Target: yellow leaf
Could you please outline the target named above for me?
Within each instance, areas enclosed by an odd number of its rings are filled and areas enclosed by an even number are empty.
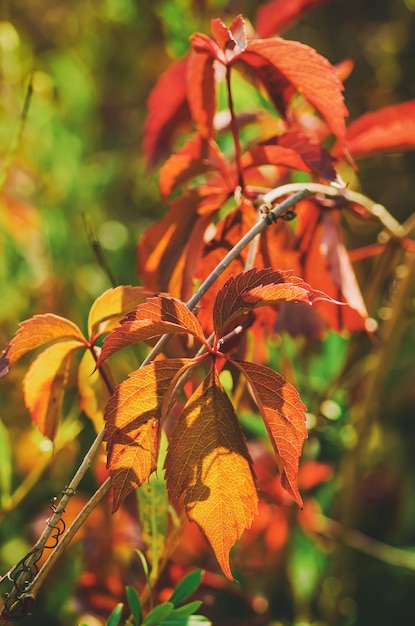
[[[25,403],[31,414],[32,421],[36,423],[41,433],[53,441],[56,433],[63,395],[72,354],[76,350],[84,346],[78,340],[70,340],[56,343],[45,349],[32,364],[25,376],[23,383]]]
[[[80,362],[78,372],[78,389],[80,396],[80,407],[91,420],[98,434],[104,425],[104,412],[105,406],[111,396],[98,370],[95,369],[96,364],[90,350],[86,350]],[[110,378],[110,372],[106,371],[107,376]],[[105,367],[105,364],[100,367]]]
[[[204,381],[189,400],[179,418],[170,440],[166,461],[166,473],[167,485],[170,497],[184,506],[189,519],[196,522],[208,539],[227,578],[233,579],[229,563],[229,552],[236,540],[240,538],[244,530],[250,526],[257,509],[258,498],[253,478],[251,462],[244,438],[231,402],[222,387],[216,374],[211,373]]]
[[[105,322],[105,332],[109,331],[117,325],[121,318],[134,309],[140,304],[143,303],[150,294],[143,289],[143,287],[137,286],[123,286],[123,285],[106,291],[95,300],[90,310],[88,320],[88,336],[91,337],[92,332],[96,332],[97,327]]]

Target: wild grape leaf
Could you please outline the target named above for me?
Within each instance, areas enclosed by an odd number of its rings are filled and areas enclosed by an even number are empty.
[[[127,346],[161,336],[166,333],[175,334],[190,334],[206,344],[206,340],[202,329],[197,319],[181,301],[168,297],[160,296],[149,299],[128,314],[122,321],[120,326],[116,328],[105,338],[100,355],[97,362],[98,366],[110,356]]]
[[[94,301],[89,313],[88,322],[88,336],[91,337],[93,331],[95,332],[98,326],[112,319],[112,325],[105,324],[105,330],[106,332],[116,325],[120,318],[133,309],[139,304],[143,303],[151,295],[140,286],[125,286],[123,285],[106,291]]]
[[[78,370],[78,389],[80,400],[80,408],[92,422],[97,433],[101,430],[104,425],[104,410],[110,396],[107,386],[105,384],[99,371],[95,369],[96,364],[90,350],[86,350],[81,359]],[[111,381],[111,374],[104,363],[100,367],[104,367],[107,378]]]
[[[153,165],[165,156],[170,150],[171,143],[174,132],[179,125],[185,122],[190,122],[191,117],[187,97],[187,83],[186,79],[188,62],[188,56],[172,63],[168,68],[159,78],[148,99],[147,105],[149,113],[146,122],[144,132],[144,151],[147,158]]]
[[[298,490],[297,480],[298,476],[298,467],[304,441],[307,437],[305,418],[306,407],[302,404],[297,390],[279,374],[264,366],[248,362],[229,360],[238,367],[247,379],[251,387],[253,396],[266,426],[271,442],[276,453],[282,462],[282,485],[299,505],[302,506],[302,500]]]
[[[160,178],[159,183],[161,194],[165,198],[177,187],[184,182],[201,174],[214,170],[220,172],[224,178],[226,187],[233,188],[225,158],[217,144],[211,139],[206,139],[196,134],[178,151],[169,158],[160,170]]]
[[[385,107],[377,111],[366,113],[349,125],[347,129],[346,139],[348,148],[354,158],[359,159],[382,153],[391,153],[415,149],[415,99],[401,104]],[[335,149],[335,153],[340,152],[340,147]]]
[[[207,138],[213,136],[213,121],[216,108],[216,84],[214,66],[214,59],[209,55],[192,52],[189,56],[187,70],[187,97],[192,118],[196,125],[197,130],[201,136]]]
[[[313,171],[327,180],[331,182],[339,180],[338,175],[333,166],[334,159],[320,143],[312,140],[299,131],[292,131],[282,135],[273,137],[265,142],[256,145],[243,155],[242,160],[242,166],[245,168],[254,166],[269,165],[280,165],[304,171]]]
[[[36,423],[41,433],[52,441],[55,437],[59,421],[60,410],[72,354],[78,349],[85,346],[77,340],[68,340],[56,343],[45,349],[34,361],[24,377],[23,386],[25,403],[32,417],[32,421]]]
[[[321,115],[332,132],[339,139],[340,143],[344,142],[346,133],[345,118],[348,114],[342,94],[343,86],[337,77],[335,69],[329,62],[312,48],[303,44],[278,38],[249,41],[246,49],[237,60],[242,61],[254,70],[263,67],[264,61],[271,70],[270,74],[260,76],[266,90],[269,84],[273,93],[273,80],[281,78],[288,81]]]
[[[313,201],[308,200],[303,202],[298,211],[297,228],[297,242],[296,246],[302,260],[302,276],[304,280],[312,284],[314,288],[321,289],[329,296],[338,301],[347,301],[349,307],[335,306],[321,302],[316,302],[315,309],[333,330],[347,329],[351,331],[364,330],[367,317],[366,309],[343,242],[339,221],[341,216],[336,212],[325,210]],[[298,314],[302,315],[299,309]]]
[[[178,420],[171,437],[165,465],[168,491],[171,499],[181,503],[191,521],[195,521],[207,537],[226,576],[233,580],[229,562],[229,552],[235,542],[250,525],[257,510],[258,501],[249,454],[232,404],[224,391],[216,374],[211,372],[188,401]]]
[[[167,212],[164,217],[149,228],[140,239],[138,246],[138,273],[146,289],[154,291],[164,291],[183,300],[187,300],[187,293],[192,287],[192,283],[184,279],[187,273],[196,267],[201,254],[203,237],[205,230],[228,197],[230,193],[222,187],[214,187],[206,185],[200,185],[171,203]]]
[[[230,277],[222,288],[217,294],[213,314],[215,332],[218,338],[223,336],[224,331],[229,331],[230,325],[235,318],[247,313],[252,309],[252,305],[247,301],[243,295],[257,287],[262,287],[266,285],[277,285],[283,283],[289,283],[288,287],[292,285],[293,289],[299,286],[301,280],[292,276],[292,272],[288,270],[275,271],[268,269],[257,270],[255,268],[246,272]],[[302,293],[299,288],[297,291],[299,296]]]
[[[44,314],[40,315],[36,315],[31,318],[20,323],[18,330],[6,349],[6,354],[10,367],[26,353],[47,343],[67,339],[76,339],[81,342],[86,346],[86,342],[79,328],[69,320],[53,314]]]
[[[118,386],[105,409],[105,429],[104,438],[107,443],[107,464],[112,478],[113,494],[113,511],[117,510],[124,499],[131,491],[145,482],[156,468],[159,445],[163,401],[174,378],[180,370],[185,371],[195,363],[193,359],[170,359],[154,362],[130,374],[129,378]]]
[[[340,304],[331,298],[323,292],[312,288],[300,278],[292,276],[286,277],[282,277],[280,282],[266,285],[261,285],[249,290],[242,294],[242,299],[254,308],[270,305],[278,304],[282,301],[289,302],[291,301],[304,302],[310,305],[318,301],[326,301]]]
[[[290,0],[288,3],[287,0],[271,0],[258,8],[256,20],[256,29],[260,38],[269,37],[277,33],[280,33],[289,28],[301,19],[306,12],[314,8],[327,2],[327,0]]]

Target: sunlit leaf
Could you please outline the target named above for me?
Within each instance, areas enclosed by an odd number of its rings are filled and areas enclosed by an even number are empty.
[[[97,433],[100,431],[104,424],[104,412],[105,406],[110,396],[109,390],[103,380],[99,370],[95,370],[96,364],[90,350],[86,350],[81,359],[78,370],[78,389],[80,397],[80,407],[92,422]],[[109,380],[111,380],[110,371],[106,369],[106,374]],[[105,363],[101,367],[105,367]]]
[[[251,387],[253,395],[262,416],[272,444],[276,453],[282,462],[282,485],[299,505],[302,506],[302,500],[298,490],[298,467],[304,441],[307,436],[305,421],[305,407],[302,403],[296,389],[279,374],[267,367],[257,364],[246,362],[238,362],[231,360],[245,375]]]
[[[189,57],[187,68],[187,95],[190,111],[194,122],[198,131],[202,137],[212,137],[213,133],[213,121],[216,108],[216,85],[214,67],[214,59],[209,55],[192,52]]]
[[[27,372],[23,382],[25,403],[31,414],[32,421],[36,423],[41,433],[53,441],[58,426],[62,400],[70,364],[70,358],[75,350],[84,347],[79,341],[75,340],[57,342],[45,349],[35,360]]]
[[[76,339],[85,344],[85,340],[79,328],[69,320],[53,314],[44,314],[42,315],[36,315],[20,324],[19,328],[9,345],[7,351],[7,358],[11,366],[26,353],[47,343],[64,339]]]
[[[123,319],[121,325],[115,329],[105,339],[98,361],[98,366],[110,356],[125,347],[140,342],[146,341],[152,338],[160,336],[166,333],[175,334],[187,333],[193,335],[202,342],[206,343],[203,331],[197,319],[181,301],[171,298],[161,296],[150,298],[144,303],[140,305]]]
[[[250,525],[257,510],[257,496],[251,466],[251,462],[244,438],[232,405],[215,374],[211,373],[199,387],[187,403],[179,418],[170,440],[166,461],[166,475],[168,491],[172,500],[180,502],[191,521],[195,521],[207,537],[226,576],[233,579],[229,564],[229,552],[234,543]]]
[[[118,603],[112,612],[108,619],[106,623],[106,626],[118,626],[120,622],[122,614],[123,608],[123,603]]]
[[[253,40],[249,42],[245,51],[239,59],[259,72],[259,77],[266,89],[270,88],[271,98],[275,88],[274,81],[282,79],[289,82],[321,115],[329,128],[342,143],[345,138],[345,118],[348,114],[344,102],[342,92],[343,86],[337,77],[335,69],[329,62],[312,48],[298,42],[289,41],[279,38],[271,38],[273,39]],[[266,62],[266,73],[260,71]]]
[[[110,330],[117,322],[122,317],[131,310],[135,309],[137,305],[143,303],[150,294],[145,292],[143,287],[125,286],[123,285],[106,291],[95,300],[90,310],[88,320],[88,336],[91,337],[92,332],[96,330],[97,326],[114,318],[113,324],[104,326],[106,331]]]
[[[146,481],[157,466],[162,412],[162,405],[172,380],[181,369],[185,370],[194,364],[194,360],[178,359],[153,362],[132,373],[129,378],[118,386],[105,409],[105,433],[104,438],[107,443],[107,464],[112,478],[113,494],[113,510],[115,511],[128,494]]]

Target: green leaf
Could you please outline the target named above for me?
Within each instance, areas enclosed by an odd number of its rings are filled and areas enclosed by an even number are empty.
[[[174,616],[189,616],[194,614],[200,607],[203,603],[202,601],[193,601],[175,609],[174,612]]]
[[[184,616],[172,617],[162,622],[163,626],[194,626],[205,625],[207,626],[213,623],[207,618],[203,616],[199,615],[192,615],[190,616]]]
[[[157,606],[148,614],[143,623],[143,626],[159,626],[172,614],[174,609],[174,605],[170,602],[166,602]]]
[[[184,577],[178,584],[174,590],[169,600],[172,604],[176,607],[183,602],[195,592],[198,588],[200,586],[203,574],[203,570],[198,569],[191,572]]]
[[[130,586],[126,586],[126,593],[128,601],[129,608],[133,618],[133,622],[134,626],[139,626],[141,619],[141,603],[138,595],[135,589]]]
[[[118,603],[120,604],[117,604],[107,621],[106,626],[117,626],[119,625],[123,609],[123,603]]]

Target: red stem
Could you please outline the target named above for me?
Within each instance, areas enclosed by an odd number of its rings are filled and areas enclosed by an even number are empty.
[[[231,89],[231,67],[227,65],[226,79],[227,85],[228,99],[228,103],[231,116],[231,128],[234,142],[235,150],[235,159],[237,168],[238,176],[238,184],[241,188],[241,191],[244,192],[245,188],[244,180],[242,171],[241,160],[241,147],[239,138],[237,121],[236,119],[233,101]]]

